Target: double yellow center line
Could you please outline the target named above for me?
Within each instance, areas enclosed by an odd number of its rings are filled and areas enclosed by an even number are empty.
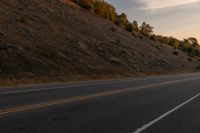
[[[195,78],[191,78],[179,80],[165,82],[152,84],[148,85],[144,85],[142,86],[129,88],[123,89],[114,90],[110,91],[102,92],[91,94],[90,94],[83,96],[79,96],[68,98],[61,99],[57,100],[48,101],[48,102],[39,103],[28,105],[24,105],[17,107],[16,107],[5,109],[0,110],[0,116],[4,116],[9,114],[18,112],[23,111],[31,110],[35,109],[48,107],[58,105],[70,103],[75,102],[86,100],[87,100],[99,97],[107,96],[117,94],[119,94],[132,91],[139,89],[143,89],[147,88],[156,87],[164,85],[166,85],[180,82],[187,81],[199,78],[200,77],[193,77]]]

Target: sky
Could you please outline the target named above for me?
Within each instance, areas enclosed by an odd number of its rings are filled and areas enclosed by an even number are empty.
[[[137,20],[140,25],[144,21],[150,24],[154,27],[154,33],[168,36],[172,36],[181,39],[189,37],[196,37],[200,43],[200,0],[105,0],[108,2],[113,4],[116,8],[118,13],[122,13],[122,12],[126,13],[130,21],[135,20]]]

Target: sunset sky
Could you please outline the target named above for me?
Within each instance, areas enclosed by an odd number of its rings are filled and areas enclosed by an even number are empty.
[[[200,0],[106,0],[109,2],[113,4],[116,8],[119,13],[124,12],[128,15],[130,21],[131,20],[137,20],[140,24],[144,21],[151,24],[155,29],[154,30],[156,34],[159,34],[176,37],[180,39],[190,37],[190,36],[195,37],[200,41]]]

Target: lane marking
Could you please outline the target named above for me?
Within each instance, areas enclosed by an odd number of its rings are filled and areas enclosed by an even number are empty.
[[[102,83],[92,83],[92,82],[87,84],[77,85],[60,86],[50,87],[44,86],[40,86],[39,85],[40,89],[36,89],[22,90],[11,91],[5,92],[0,93],[0,96],[3,95],[15,94],[20,93],[30,93],[35,92],[48,91],[52,90],[63,89],[77,87],[84,87],[96,85],[105,85],[115,83],[127,83],[135,81],[139,81],[144,80],[146,79],[137,79],[131,80],[132,79],[125,81],[105,81]],[[194,78],[199,78],[199,77],[196,73]],[[189,79],[191,78],[186,78],[186,80]],[[42,87],[47,87],[45,88],[40,88]],[[181,79],[179,80],[183,80],[185,79]],[[191,79],[193,79],[192,77]]]
[[[144,125],[140,128],[139,128],[135,131],[131,133],[140,133],[144,131],[145,130],[158,122],[169,115],[182,107],[195,99],[200,96],[200,93],[198,93],[198,94],[189,99],[181,104],[172,109],[160,116],[155,119]]]
[[[34,89],[24,90],[20,90],[12,91],[4,92],[0,93],[0,95],[16,94],[19,93],[27,93],[36,92],[47,91],[61,89],[73,88],[78,87],[84,87],[98,85],[104,85],[116,83],[127,83],[131,82],[140,81],[147,80],[145,79],[133,79],[135,80],[131,80],[117,81],[118,80],[114,81],[103,81],[103,83],[91,83],[79,85],[70,85],[62,86],[64,85],[52,87],[43,86],[39,86],[39,89]],[[42,88],[42,87],[46,87],[47,88]]]
[[[34,109],[43,108],[51,106],[65,104],[79,101],[88,100],[94,98],[106,96],[117,94],[133,91],[139,89],[143,89],[147,88],[160,86],[163,85],[171,84],[180,82],[187,81],[195,79],[197,79],[197,77],[193,78],[188,78],[190,79],[177,80],[173,81],[158,83],[154,84],[146,85],[141,86],[132,88],[114,90],[105,92],[90,94],[83,96],[79,96],[68,98],[63,99],[59,99],[51,101],[40,103],[38,104],[24,105],[16,107],[5,109],[0,110],[0,117],[6,115],[11,114],[9,113],[14,113],[22,111],[30,110]]]

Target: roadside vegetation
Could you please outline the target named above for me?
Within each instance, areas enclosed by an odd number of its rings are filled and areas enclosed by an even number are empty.
[[[182,51],[187,52],[189,56],[193,57],[194,56],[199,56],[200,58],[200,47],[196,38],[192,37],[190,37],[186,39],[180,40],[176,38],[159,35],[155,35],[153,29],[155,28],[149,24],[145,22],[143,22],[141,26],[139,26],[137,21],[129,21],[126,14],[124,13],[118,14],[116,11],[115,7],[107,2],[103,1],[89,0],[69,0],[75,3],[81,7],[89,11],[94,13],[99,16],[110,21],[132,33],[135,32],[139,33],[143,35],[147,38],[160,43],[168,45],[174,48],[174,49],[178,49]]]

